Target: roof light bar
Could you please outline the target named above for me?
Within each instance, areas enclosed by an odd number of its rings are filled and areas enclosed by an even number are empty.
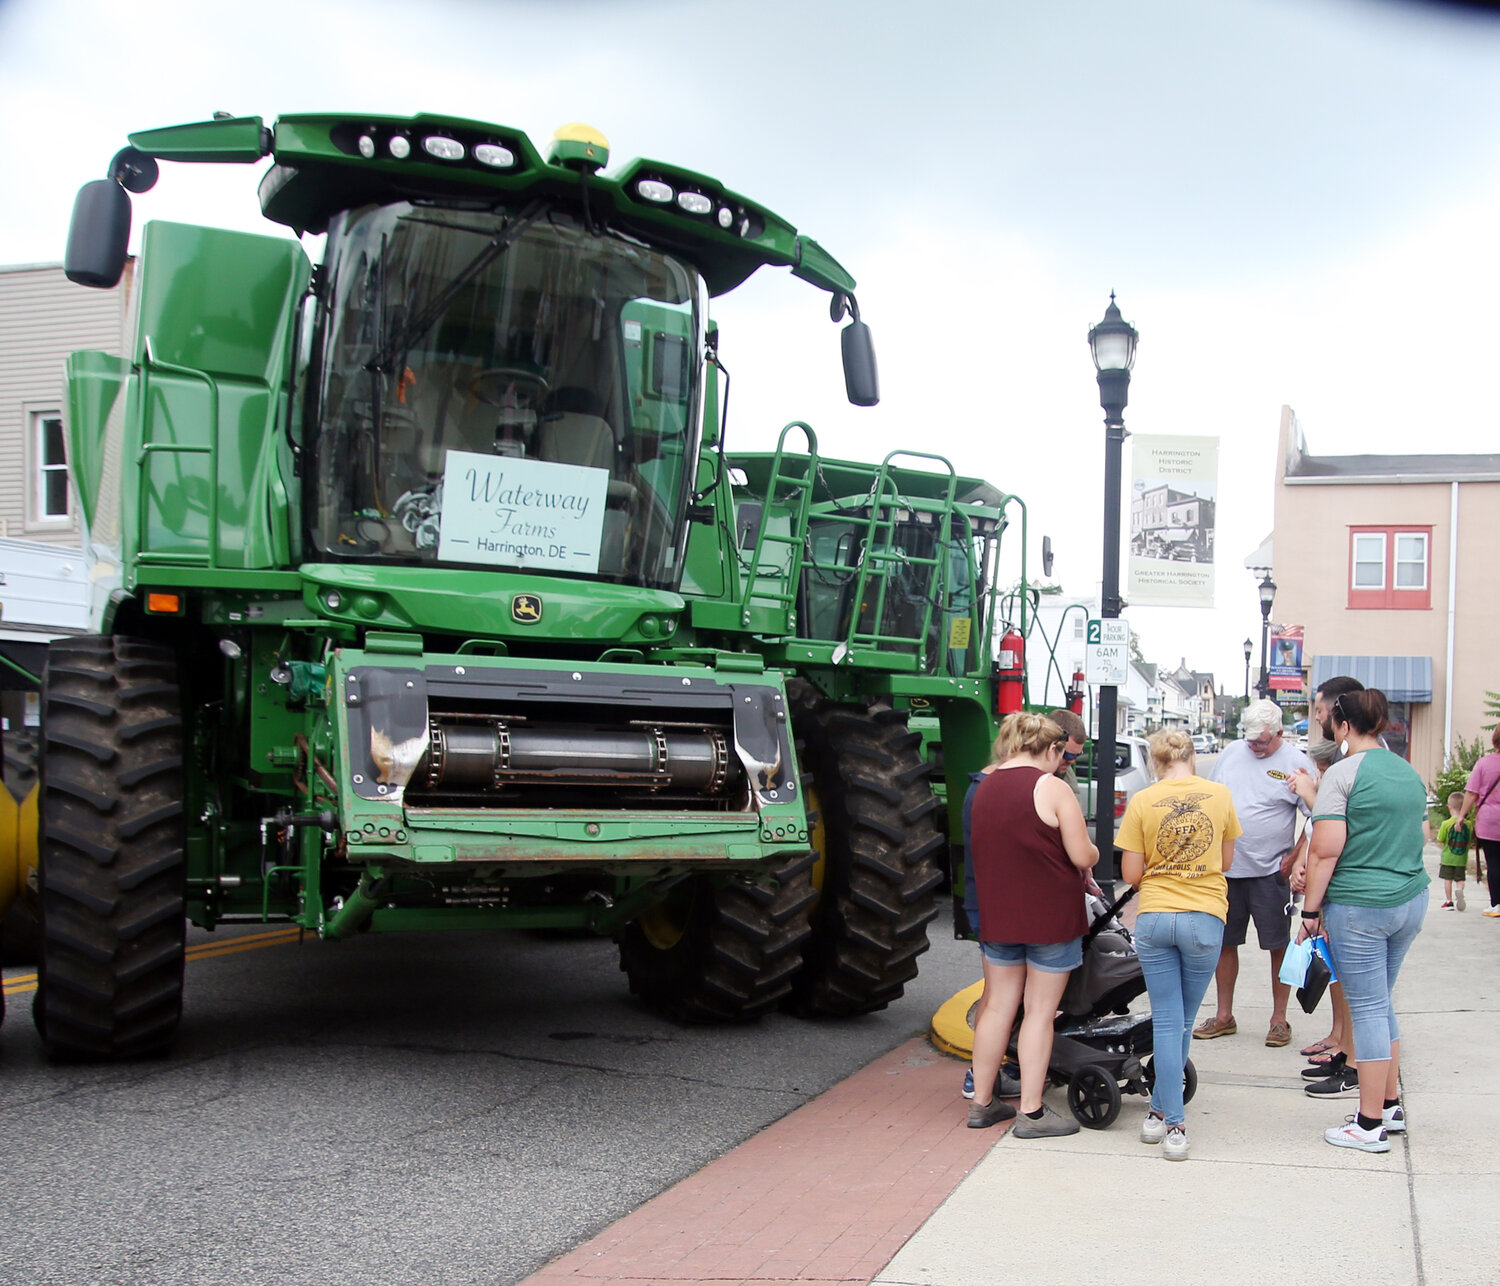
[[[495,168],[509,168],[515,164],[515,154],[509,149],[496,143],[479,143],[473,149],[473,157],[482,164]]]
[[[432,156],[441,160],[452,161],[462,160],[467,152],[464,145],[456,139],[440,135],[426,136],[422,141],[423,150]]]

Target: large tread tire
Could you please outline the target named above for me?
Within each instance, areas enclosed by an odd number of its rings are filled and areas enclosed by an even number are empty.
[[[816,832],[822,836],[821,896],[813,914],[813,935],[804,953],[804,965],[789,1006],[807,1016],[851,1016],[880,1010],[903,994],[904,985],[918,974],[918,957],[929,948],[927,929],[939,912],[934,895],[942,881],[938,861],[945,842],[935,818],[941,804],[932,791],[929,768],[921,756],[921,737],[907,729],[905,714],[879,698],[859,706],[830,703],[803,682],[791,686],[793,725],[818,814]]]
[[[793,978],[802,963],[801,947],[809,934],[808,911],[815,898],[810,876],[814,856],[810,854],[791,860],[766,881],[717,882],[709,875],[690,875],[660,911],[626,926],[620,937],[620,968],[626,972],[632,994],[675,1021],[687,1023],[743,1022],[758,1018],[790,994]]]
[[[85,636],[51,644],[42,689],[40,866],[41,949],[34,1015],[48,1057],[57,1060],[107,1060],[157,1055],[168,1049],[180,1019],[185,951],[185,885],[183,736],[177,668],[172,652],[152,643],[108,636]]]

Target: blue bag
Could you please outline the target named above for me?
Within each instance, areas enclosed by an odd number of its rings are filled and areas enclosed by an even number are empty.
[[[1299,988],[1304,985],[1308,968],[1314,955],[1313,940],[1309,939],[1288,946],[1285,951],[1278,975],[1280,981],[1292,987]]]
[[[1329,982],[1338,982],[1338,977],[1331,954],[1326,936],[1320,933],[1309,940],[1314,951],[1329,968]]]

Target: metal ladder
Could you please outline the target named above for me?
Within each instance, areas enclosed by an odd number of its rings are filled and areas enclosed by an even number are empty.
[[[870,507],[844,644],[850,649],[863,648],[914,652],[920,657],[931,627],[935,594],[941,594],[947,585],[946,562],[958,478],[950,462],[939,455],[897,450],[884,457],[871,490]],[[925,569],[925,588],[920,627],[915,635],[881,633],[892,582],[895,576],[907,568]],[[942,500],[903,496],[898,489],[890,466],[896,457],[930,460],[942,465],[948,475]],[[929,555],[912,554],[895,542],[902,512],[935,514],[933,553]],[[861,630],[869,607],[870,630]],[[940,658],[924,658],[927,663],[936,664]]]
[[[802,571],[813,482],[819,462],[816,434],[806,422],[792,421],[780,433],[765,490],[761,520],[748,565],[742,565],[743,588],[739,605],[741,626],[750,626],[753,606],[773,606],[788,614],[787,629],[797,600]],[[808,454],[793,461],[785,461],[787,436],[796,429],[805,436]],[[785,565],[767,568],[763,560],[768,546],[785,546],[789,551]],[[786,533],[771,532],[773,514],[789,520]],[[785,467],[800,467],[802,472],[786,471]]]

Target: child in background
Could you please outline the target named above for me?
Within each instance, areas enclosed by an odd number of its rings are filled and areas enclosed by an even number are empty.
[[[1464,910],[1466,905],[1464,887],[1472,832],[1469,821],[1455,818],[1463,803],[1463,792],[1454,792],[1447,797],[1447,805],[1450,815],[1440,826],[1438,836],[1441,852],[1439,876],[1443,879],[1445,900],[1441,909]]]

